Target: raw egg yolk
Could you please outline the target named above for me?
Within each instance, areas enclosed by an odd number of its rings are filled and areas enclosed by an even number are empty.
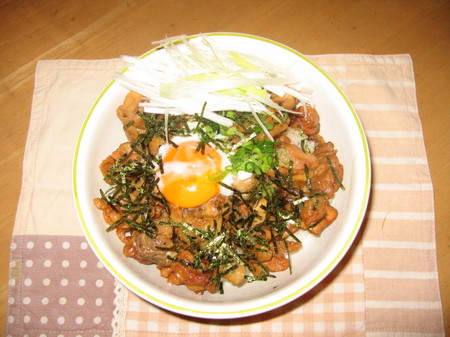
[[[162,188],[161,192],[168,201],[183,208],[188,208],[200,206],[212,198],[219,193],[220,189],[218,182],[214,177],[220,172],[222,157],[218,152],[206,144],[203,150],[197,150],[199,143],[198,141],[188,141],[178,144],[178,147],[170,147],[163,159],[164,172],[161,176],[162,184]]]

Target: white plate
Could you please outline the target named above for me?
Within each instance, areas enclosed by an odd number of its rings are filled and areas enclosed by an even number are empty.
[[[290,66],[293,74],[304,80],[314,91],[311,97],[321,117],[321,135],[328,141],[332,141],[337,149],[339,158],[344,167],[344,179],[345,191],[338,191],[332,205],[339,210],[339,218],[318,238],[310,236],[303,240],[303,249],[292,256],[293,266],[292,275],[289,271],[277,273],[275,278],[265,282],[256,282],[237,287],[226,284],[224,294],[195,294],[184,287],[168,284],[155,267],[140,264],[133,259],[125,258],[122,253],[122,245],[114,234],[105,232],[106,227],[101,214],[93,205],[93,199],[99,195],[99,189],[107,187],[98,168],[102,160],[126,140],[121,123],[115,113],[128,91],[114,80],[103,90],[86,117],[77,142],[73,167],[73,193],[79,220],[88,242],[97,256],[114,277],[139,296],[156,305],[177,313],[204,318],[233,318],[253,315],[277,308],[303,295],[325,278],[342,259],[352,244],[358,232],[364,216],[369,197],[371,176],[369,150],[363,128],[355,111],[348,99],[334,81],[320,68],[300,53],[279,43],[260,37],[234,33],[206,33],[213,44],[225,49],[254,54],[277,65]],[[154,49],[141,56],[149,62],[155,62],[161,57],[165,57],[164,50]],[[191,36],[193,43],[199,36]]]

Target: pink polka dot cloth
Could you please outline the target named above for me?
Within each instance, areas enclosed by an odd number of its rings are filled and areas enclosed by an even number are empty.
[[[111,315],[114,309],[114,283],[110,276],[92,253],[85,240],[78,236],[25,236],[15,237],[11,249],[11,263],[14,270],[18,262],[22,261],[20,278],[11,277],[10,288],[10,304],[14,304],[18,300],[20,305],[12,305],[9,315],[8,323],[30,331],[38,331],[44,327],[51,327],[55,330],[65,331],[89,330],[95,331],[100,335],[111,333]]]
[[[168,312],[144,301],[121,286],[99,262],[85,240],[76,215],[71,188],[71,164],[77,136],[89,108],[103,88],[125,64],[119,60],[58,60],[38,62],[29,131],[24,158],[23,181],[11,245],[9,291],[6,336],[73,337],[115,336],[140,337],[146,336],[183,337],[190,335],[220,337],[232,336],[241,337],[291,336],[324,337],[334,336],[383,337],[445,337],[438,281],[434,220],[433,189],[429,172],[416,97],[412,61],[409,55],[342,55],[311,56],[341,87],[355,107],[367,133],[372,159],[373,182],[370,205],[360,233],[350,251],[336,269],[310,292],[287,305],[263,314],[245,318],[219,321],[185,317]]]

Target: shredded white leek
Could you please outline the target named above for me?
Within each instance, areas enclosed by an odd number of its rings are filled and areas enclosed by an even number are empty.
[[[269,140],[273,142],[274,140],[274,139],[270,133],[262,122],[257,114],[250,105],[250,109],[255,119],[261,127],[263,131]]]
[[[292,202],[293,205],[298,205],[307,201],[312,197],[309,196],[305,196],[305,197],[298,199],[297,199],[293,201]]]
[[[169,116],[169,112],[166,108],[164,114],[164,120],[165,134],[165,138],[167,144],[169,140],[169,132],[168,128]]]
[[[256,137],[258,135],[255,133],[253,133],[248,136],[249,137],[243,138],[237,143],[232,146],[232,150],[231,152],[233,153],[245,143]]]
[[[149,63],[145,58],[141,59],[135,57],[123,56],[123,60],[129,63],[128,69],[125,73],[116,75],[116,79],[124,86],[129,89],[137,92],[148,98],[149,102],[141,104],[145,112],[165,114],[199,114],[205,101],[208,102],[202,116],[224,126],[229,127],[233,125],[233,121],[214,112],[230,110],[241,111],[250,111],[256,116],[261,113],[269,115],[281,124],[280,119],[270,110],[295,112],[285,109],[271,100],[267,90],[282,95],[287,92],[297,98],[304,104],[308,101],[306,95],[308,88],[291,77],[287,71],[266,62],[254,56],[214,47],[207,37],[202,35],[197,39],[189,39],[184,35],[153,42],[163,48],[165,54]],[[264,132],[270,135],[266,128],[262,125]]]

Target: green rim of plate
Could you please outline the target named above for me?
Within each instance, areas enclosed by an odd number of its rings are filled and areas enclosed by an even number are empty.
[[[82,139],[88,123],[94,111],[101,100],[108,90],[116,81],[112,80],[104,89],[93,104],[84,121],[77,140],[74,156],[72,170],[72,181],[73,195],[76,206],[76,210],[83,230],[90,244],[97,256],[112,274],[128,288],[137,294],[154,303],[177,312],[187,314],[196,314],[193,316],[206,315],[210,318],[215,316],[220,319],[222,316],[237,317],[245,315],[247,316],[276,308],[289,302],[311,288],[328,274],[339,262],[344,256],[352,244],[359,230],[365,214],[370,194],[371,176],[371,169],[369,149],[366,137],[360,120],[354,108],[349,100],[342,90],[333,79],[316,64],[299,52],[287,46],[272,40],[258,36],[244,33],[216,32],[218,33],[207,33],[188,36],[187,39],[193,39],[202,36],[231,36],[255,39],[271,44],[284,49],[303,59],[321,73],[334,87],[345,101],[347,106],[352,113],[353,118],[358,128],[360,139],[364,149],[365,177],[364,193],[357,219],[347,240],[333,260],[314,278],[305,285],[298,289],[294,292],[275,301],[252,308],[248,309],[232,311],[214,312],[195,310],[175,305],[159,299],[139,289],[122,277],[118,271],[108,261],[96,245],[94,240],[90,233],[81,208],[79,200],[77,184],[77,167],[80,147]],[[142,55],[138,58],[146,58],[163,47],[157,47]],[[125,67],[120,73],[127,71],[128,67]]]

